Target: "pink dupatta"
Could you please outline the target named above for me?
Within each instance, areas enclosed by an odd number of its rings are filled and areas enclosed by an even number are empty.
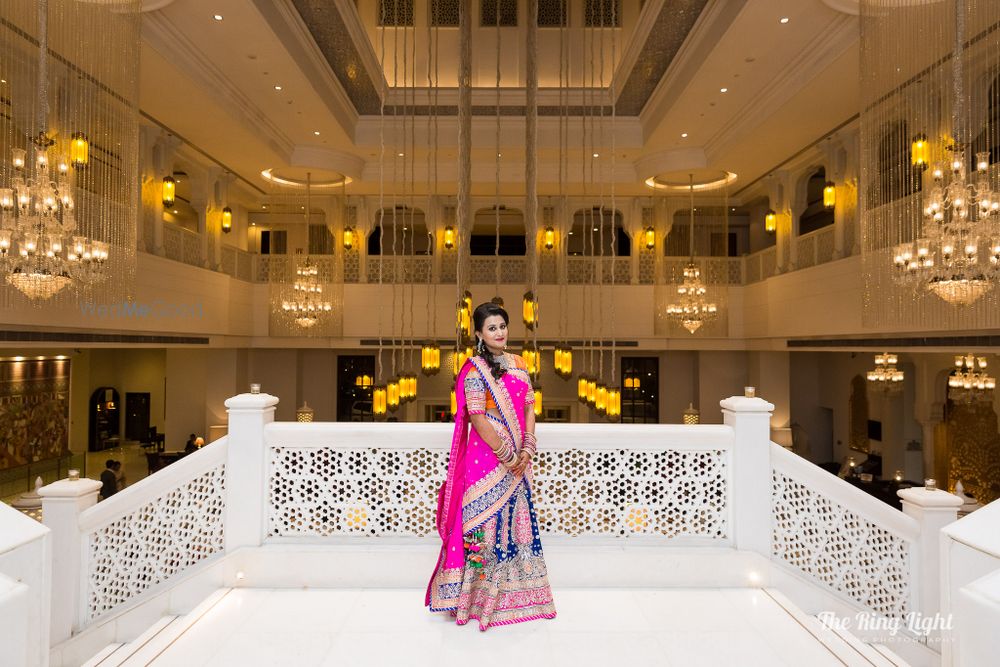
[[[501,413],[503,428],[497,429],[502,437],[508,438],[517,451],[522,447],[523,437],[515,406],[503,382],[494,379],[487,364],[481,359],[472,356],[464,365],[456,380],[456,413],[447,476],[438,493],[437,529],[442,541],[441,551],[425,597],[425,605],[432,604],[432,588],[437,578],[439,584],[460,582],[465,560],[463,534],[484,522],[506,503],[517,488],[521,479],[506,469],[499,461],[485,474],[476,479],[467,479],[465,458],[468,452],[470,421],[466,406],[464,387],[466,377],[471,370],[478,370]]]

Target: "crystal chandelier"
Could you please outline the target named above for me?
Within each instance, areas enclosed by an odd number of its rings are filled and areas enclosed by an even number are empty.
[[[875,367],[867,372],[867,379],[873,388],[888,392],[894,393],[902,388],[902,383],[904,379],[904,372],[895,368],[898,361],[897,355],[889,353],[875,355]]]
[[[969,404],[976,402],[992,400],[992,391],[996,385],[996,380],[986,372],[987,362],[986,357],[976,357],[971,354],[955,356],[955,368],[949,377],[948,386],[948,398],[954,402]]]
[[[690,175],[690,212],[689,235],[689,262],[683,271],[683,281],[677,288],[677,301],[668,305],[666,309],[667,317],[683,326],[692,335],[705,324],[715,319],[718,313],[717,305],[707,298],[707,288],[700,278],[700,269],[694,264],[694,196],[693,175]]]
[[[934,185],[925,196],[923,211],[923,236],[914,242],[896,246],[894,260],[899,281],[929,291],[952,305],[966,306],[975,302],[993,287],[1000,274],[1000,230],[998,224],[1000,209],[1000,194],[993,188],[989,174],[989,152],[981,152],[976,155],[977,166],[974,181],[966,177],[966,153],[959,148],[954,148],[947,178],[942,164],[935,164],[932,172]]]
[[[955,1],[955,40],[952,55],[952,130],[955,141],[946,148],[949,156],[948,164],[935,163],[932,168],[933,185],[923,198],[921,234],[914,242],[896,245],[894,256],[897,278],[904,284],[909,283],[919,291],[929,291],[950,304],[957,306],[970,306],[993,288],[1000,274],[1000,231],[998,225],[1000,198],[990,178],[990,154],[988,150],[976,153],[976,167],[974,177],[967,176],[969,162],[969,141],[964,108],[972,102],[965,97],[963,62],[966,16],[960,3]],[[914,165],[926,166],[929,150],[923,134],[914,139],[912,148]]]
[[[312,328],[319,322],[319,318],[332,310],[332,304],[323,297],[323,286],[319,279],[319,268],[307,258],[304,262],[295,269],[296,274],[292,289],[292,294],[289,299],[282,302],[282,310],[291,317],[295,324],[304,329]]]
[[[89,161],[89,142],[82,132],[74,132],[69,141],[57,149],[55,140],[42,129],[30,142],[31,156],[24,148],[12,147],[10,169],[1,170],[10,174],[9,181],[0,188],[0,269],[6,282],[32,300],[47,300],[58,294],[75,282],[83,284],[97,283],[106,278],[105,267],[109,253],[109,244],[81,234],[77,228],[74,197],[76,171],[86,168]],[[47,4],[41,1],[38,5],[39,21],[39,62],[37,86],[37,127],[49,127],[48,98],[48,55]]]

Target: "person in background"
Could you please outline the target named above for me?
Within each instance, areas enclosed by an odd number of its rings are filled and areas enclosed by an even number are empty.
[[[106,499],[113,495],[118,491],[116,474],[114,468],[116,461],[109,459],[106,462],[106,469],[101,472],[100,476],[100,480],[102,484],[101,493],[102,499]]]
[[[115,475],[117,492],[125,488],[126,484],[126,480],[125,475],[121,461],[115,460],[113,470]]]
[[[185,453],[189,453],[195,450],[197,447],[195,443],[196,437],[195,433],[191,433],[187,442],[184,449]]]

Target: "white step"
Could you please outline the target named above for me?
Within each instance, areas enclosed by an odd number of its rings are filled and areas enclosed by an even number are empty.
[[[903,666],[907,665],[906,661],[886,646],[883,644],[868,644],[874,649],[884,656],[889,662],[889,664]]]
[[[98,665],[107,666],[114,664],[108,660],[117,652],[127,645],[123,643],[111,643],[91,658],[88,662],[84,663],[83,667],[97,667]]]
[[[232,589],[219,589],[213,593],[182,617],[176,617],[174,621],[167,626],[148,641],[136,648],[120,666],[127,667],[145,666],[151,663],[173,643],[216,605],[230,593]]]
[[[87,662],[83,667],[132,667],[136,665],[147,665],[165,650],[228,594],[231,589],[220,589],[201,602],[192,610],[183,616],[169,615],[161,618],[137,638],[127,643],[110,644]]]
[[[177,616],[164,616],[153,624],[134,640],[125,644],[119,643],[109,645],[90,660],[82,667],[118,667],[124,663],[136,649],[150,641],[175,620]]]
[[[834,627],[829,627],[817,618],[804,612],[776,589],[768,588],[765,592],[819,642],[846,665],[853,667],[908,667],[907,663],[887,649],[883,653],[847,631]]]

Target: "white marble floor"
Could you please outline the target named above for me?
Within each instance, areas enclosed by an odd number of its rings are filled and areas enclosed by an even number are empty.
[[[827,666],[845,664],[761,589],[573,589],[556,591],[557,619],[491,628],[483,634],[474,623],[459,628],[446,614],[430,614],[422,607],[423,590],[291,590],[233,589],[149,663],[155,667],[313,665],[360,666],[543,665],[548,667],[597,665],[715,667]]]

